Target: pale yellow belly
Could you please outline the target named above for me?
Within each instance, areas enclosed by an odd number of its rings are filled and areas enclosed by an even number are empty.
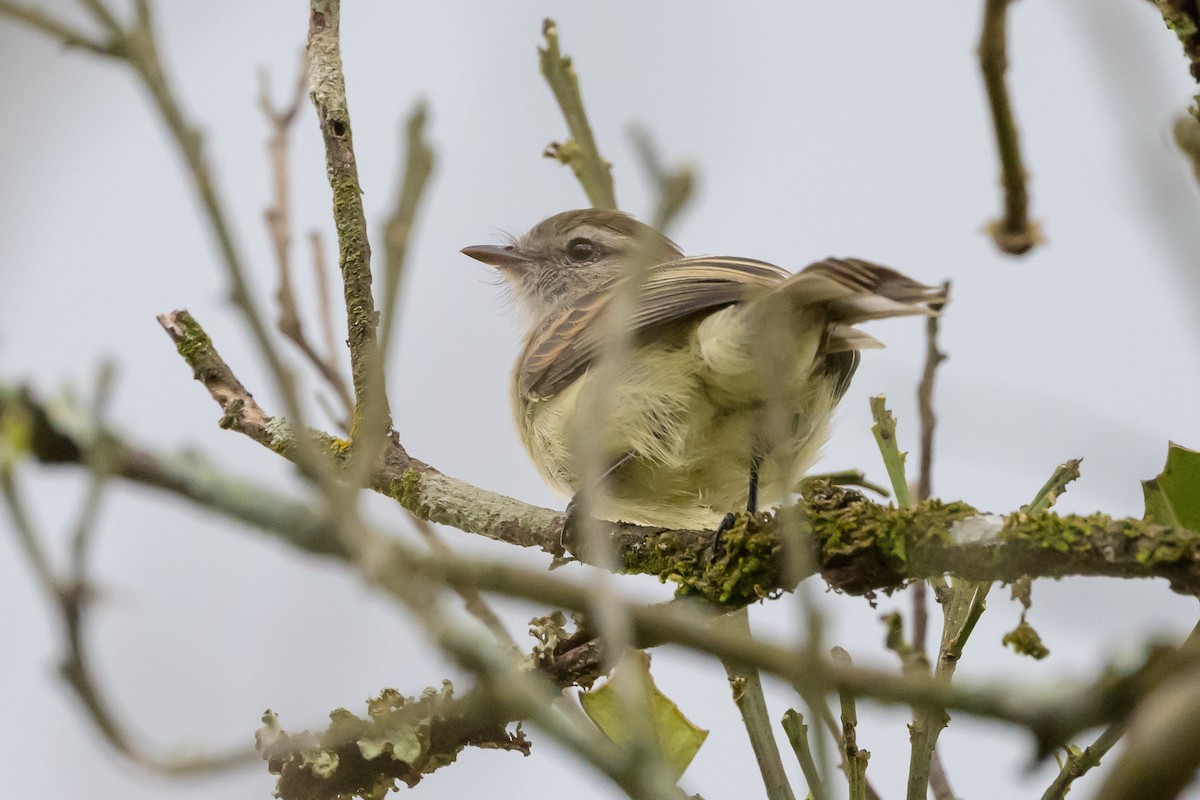
[[[798,342],[787,358],[774,361],[781,373],[765,378],[745,353],[712,350],[706,328],[693,328],[671,342],[636,348],[620,378],[603,387],[592,369],[555,397],[519,403],[516,420],[534,463],[551,486],[567,496],[579,490],[583,472],[578,458],[583,446],[600,457],[597,475],[629,453],[633,457],[606,479],[603,490],[591,493],[592,511],[602,518],[659,526],[684,528],[713,527],[728,512],[746,507],[752,455],[762,456],[759,483],[760,507],[773,506],[789,498],[826,440],[834,400],[832,381],[814,368],[815,343]],[[592,391],[602,391],[603,420],[581,419],[581,398]],[[774,397],[784,408],[767,421],[768,399]]]

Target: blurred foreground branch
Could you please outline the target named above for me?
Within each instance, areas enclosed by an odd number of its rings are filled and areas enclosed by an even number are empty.
[[[1007,7],[1012,0],[984,0],[983,25],[978,49],[979,59],[989,103],[1001,166],[1001,181],[1004,191],[1004,212],[1002,217],[989,225],[990,232],[998,248],[1003,252],[1013,255],[1023,255],[1042,240],[1038,224],[1028,218],[1027,173],[1023,165],[1018,134],[1005,77],[1007,66]]]

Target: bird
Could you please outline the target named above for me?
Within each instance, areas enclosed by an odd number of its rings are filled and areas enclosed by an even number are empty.
[[[460,252],[496,269],[525,317],[527,332],[512,374],[511,399],[518,434],[543,480],[565,497],[587,492],[589,513],[600,519],[675,529],[708,529],[727,526],[733,511],[756,512],[792,499],[829,436],[831,415],[848,388],[863,350],[884,346],[855,325],[878,318],[937,314],[946,294],[887,267],[854,258],[825,258],[795,273],[763,261],[731,256],[686,256],[663,233],[618,210],[582,209],[556,213],[506,244],[468,246]],[[589,472],[585,455],[598,461]],[[599,475],[601,486],[584,485]]]

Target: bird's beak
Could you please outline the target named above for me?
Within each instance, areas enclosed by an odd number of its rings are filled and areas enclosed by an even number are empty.
[[[497,269],[520,268],[529,264],[532,260],[513,245],[477,245],[463,248],[460,252]]]

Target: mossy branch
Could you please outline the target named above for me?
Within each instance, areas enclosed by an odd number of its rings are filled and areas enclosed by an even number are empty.
[[[571,167],[593,207],[603,209],[617,209],[610,164],[600,154],[583,106],[578,77],[570,58],[562,55],[559,46],[557,25],[552,19],[543,21],[544,48],[539,48],[540,70],[551,89],[567,123],[571,139],[564,143],[554,142],[546,148],[545,155]]]
[[[968,504],[933,501],[898,510],[875,504],[856,493],[820,484],[810,487],[805,505],[806,525],[811,529],[820,573],[834,588],[856,594],[898,588],[912,579],[953,574],[971,581],[1013,581],[1024,575],[1047,577],[1078,575],[1166,578],[1180,592],[1200,591],[1200,533],[1134,519],[1115,519],[1102,515],[1016,514],[1008,518],[982,514]],[[745,519],[719,537],[712,531],[678,531],[609,523],[606,529],[625,572],[652,574],[677,583],[683,593],[703,596],[719,604],[740,605],[789,586],[782,576],[779,556],[782,540],[776,520]],[[514,544],[560,553],[563,515],[475,487],[444,474],[408,454],[396,439],[389,439],[379,466],[370,473],[371,488],[392,498],[420,518]],[[222,423],[286,456],[295,457],[291,429],[285,424],[266,415],[223,362],[195,320],[181,310],[160,319],[174,338],[184,330],[188,335],[176,341],[181,354],[225,412]],[[335,460],[346,459],[345,442],[318,432],[313,435]]]
[[[307,46],[309,66],[310,97],[316,110],[325,147],[327,173],[332,190],[333,212],[339,247],[339,262],[345,295],[352,379],[355,397],[355,413],[351,423],[351,440],[385,436],[391,425],[377,332],[377,318],[372,290],[371,253],[353,142],[340,49],[340,0],[312,0]]]
[[[856,696],[903,704],[954,709],[1024,725],[1038,737],[1042,753],[1085,728],[1117,719],[1145,692],[1154,675],[1137,670],[1107,675],[1094,685],[1067,692],[1060,688],[1050,693],[1008,686],[950,687],[922,678],[829,663],[804,648],[781,647],[711,628],[711,609],[701,612],[685,604],[650,608],[617,594],[613,600],[630,619],[638,644],[672,642],[747,667],[754,667],[812,691],[850,691]],[[397,539],[371,534],[372,540],[364,545],[380,556],[363,574],[371,584],[400,597],[412,592],[414,576],[455,587],[466,586],[577,611],[586,611],[592,598],[587,590],[569,580],[549,573],[465,557],[425,553]],[[163,462],[151,460],[136,467],[115,458],[111,475],[168,489],[195,502],[267,529],[299,548],[357,564],[321,537],[326,528],[336,535],[336,527],[318,520],[302,525],[307,506],[275,497],[267,490],[247,485],[244,489],[258,502],[253,517],[234,500],[209,504],[185,461],[159,472]],[[16,424],[31,454],[46,463],[78,464],[87,459],[94,439],[75,436],[19,391],[3,390],[0,414],[9,433]],[[841,502],[810,500],[810,508],[833,530],[853,521],[858,513],[870,507],[885,515],[896,513],[845,493]],[[948,519],[970,512],[965,507],[952,509],[932,505],[911,510],[909,518],[895,521],[897,531],[937,517],[944,533]],[[909,566],[914,563],[912,553],[928,561],[921,547],[910,548]],[[577,674],[578,662],[564,665],[564,676]],[[563,656],[574,660],[585,647],[573,647]],[[272,508],[279,509],[279,519],[265,519]],[[826,547],[833,545],[832,537],[825,536]],[[943,544],[945,552],[956,549]]]

